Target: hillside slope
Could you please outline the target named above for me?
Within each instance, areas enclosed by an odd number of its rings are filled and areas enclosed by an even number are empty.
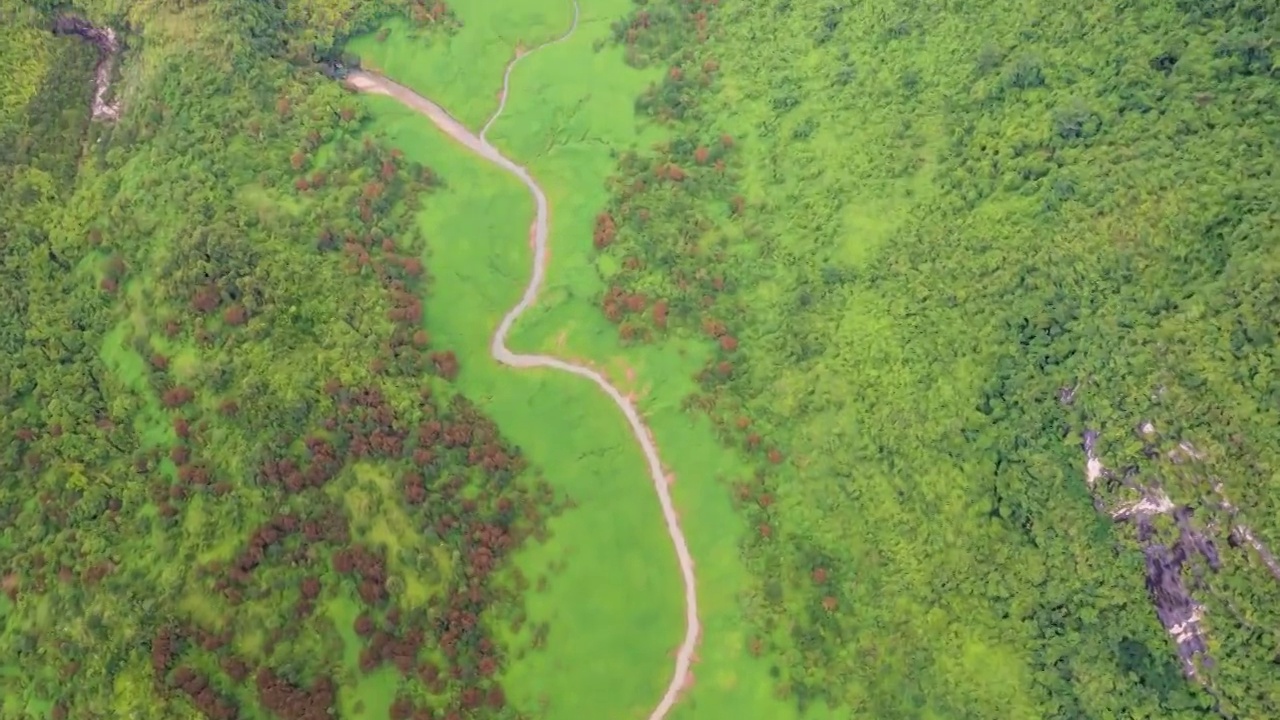
[[[459,367],[452,351],[434,344],[422,309],[430,281],[415,217],[443,182],[431,169],[366,137],[362,105],[310,63],[360,22],[354,4],[84,2],[75,10],[102,27],[119,27],[125,50],[112,91],[124,108],[118,122],[90,122],[96,49],[74,37],[53,37],[54,15],[6,0],[4,114],[0,119],[0,239],[5,309],[1,322],[0,561],[0,716],[7,718],[274,718],[515,716],[497,676],[517,647],[502,634],[524,624],[519,592],[527,583],[506,561],[516,549],[539,536],[559,503],[493,423],[450,384]],[[372,3],[359,12],[396,10],[390,3]]]
[[[1280,699],[1271,676],[1280,585],[1235,527],[1246,524],[1264,545],[1279,542],[1280,409],[1274,328],[1280,320],[1280,203],[1273,189],[1280,162],[1280,70],[1272,56],[1278,16],[1263,3],[1094,3],[777,0],[763,4],[728,2],[647,2],[615,34],[636,62],[665,64],[670,72],[636,104],[639,112],[676,132],[678,140],[624,158],[595,237],[607,290],[600,305],[630,343],[701,334],[718,349],[688,406],[713,418],[726,441],[758,459],[760,471],[739,481],[740,500],[759,530],[744,549],[759,573],[753,608],[760,645],[784,651],[778,689],[799,703],[832,702],[857,708],[857,717],[1131,717],[1272,716]],[[1212,663],[1195,656],[1184,681],[1178,649],[1153,608],[1174,585],[1189,587]],[[1150,568],[1142,549],[1173,544],[1183,505],[1221,557]],[[1137,524],[1113,522],[1109,513],[1160,487],[1170,506]],[[1091,498],[1082,439],[1100,430],[1093,452],[1107,473]],[[1238,510],[1233,516],[1211,488],[1218,480]],[[1174,462],[1184,442],[1201,458],[1191,464]]]

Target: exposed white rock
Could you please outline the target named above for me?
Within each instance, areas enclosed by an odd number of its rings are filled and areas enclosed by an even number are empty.
[[[92,105],[92,117],[96,120],[117,120],[121,111],[121,104],[118,99],[108,102],[106,98],[110,90],[111,77],[120,48],[116,33],[112,28],[100,28],[93,25],[88,21],[78,16],[67,14],[59,17],[55,20],[53,30],[56,34],[77,36],[95,46],[100,54],[94,73],[95,89]]]
[[[1139,515],[1147,517],[1173,512],[1176,506],[1161,487],[1147,491],[1147,495],[1141,499],[1121,506],[1111,512],[1111,517],[1115,520],[1125,520],[1135,515]]]

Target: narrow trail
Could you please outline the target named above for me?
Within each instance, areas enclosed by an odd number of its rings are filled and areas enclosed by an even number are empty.
[[[505,314],[492,337],[490,352],[496,361],[512,368],[549,368],[572,374],[591,381],[611,398],[625,416],[646,458],[652,483],[659,499],[668,532],[676,552],[683,580],[686,615],[685,635],[678,649],[673,675],[661,699],[649,715],[649,720],[664,720],[692,679],[691,664],[702,631],[698,614],[694,564],[671,497],[670,490],[653,437],[631,401],[600,373],[588,367],[547,355],[515,353],[507,347],[506,340],[515,321],[532,306],[545,277],[548,256],[549,206],[545,193],[524,167],[508,159],[487,141],[487,133],[506,108],[512,71],[520,61],[532,53],[568,39],[578,29],[579,3],[573,0],[573,23],[565,34],[516,57],[506,66],[498,107],[476,136],[437,104],[413,91],[386,78],[366,71],[352,71],[347,78],[347,85],[357,91],[387,95],[427,117],[440,129],[475,153],[515,176],[526,186],[535,199],[536,215],[532,225],[533,261],[531,277],[519,302]]]

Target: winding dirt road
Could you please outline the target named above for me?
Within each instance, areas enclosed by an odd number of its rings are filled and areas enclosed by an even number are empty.
[[[477,136],[446,112],[441,106],[405,87],[378,75],[365,71],[351,72],[347,79],[348,86],[357,91],[387,95],[429,118],[437,127],[478,155],[515,176],[529,189],[536,202],[536,215],[531,228],[533,251],[532,274],[520,301],[506,313],[494,333],[490,347],[492,357],[500,363],[515,368],[549,368],[569,373],[591,381],[612,399],[625,416],[646,458],[652,483],[659,498],[668,533],[675,548],[683,580],[686,611],[686,631],[677,652],[674,672],[662,698],[649,715],[649,720],[663,720],[675,705],[681,692],[692,679],[691,666],[701,630],[698,614],[694,564],[681,528],[653,437],[631,401],[600,373],[590,368],[547,355],[515,353],[506,346],[506,338],[515,322],[534,302],[545,277],[548,256],[549,206],[545,193],[524,167],[506,158],[486,140],[487,132],[505,109],[513,70],[520,60],[532,53],[568,39],[578,27],[579,4],[574,0],[573,23],[565,34],[513,59],[506,68],[498,107]]]

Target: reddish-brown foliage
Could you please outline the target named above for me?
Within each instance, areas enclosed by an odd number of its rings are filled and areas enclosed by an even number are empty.
[[[437,375],[447,380],[451,381],[455,379],[460,366],[453,351],[431,352],[430,359],[434,366]]]
[[[602,249],[611,244],[616,235],[616,225],[614,220],[610,214],[606,213],[600,213],[596,218],[593,236],[593,245],[598,249]]]
[[[354,629],[357,634],[362,637],[367,637],[371,635],[375,628],[373,621],[368,614],[362,614],[356,618],[354,625]]]
[[[238,710],[233,699],[216,692],[210,685],[207,676],[183,665],[176,670],[172,679],[172,684],[188,696],[196,707],[209,720],[232,720],[238,717]]]
[[[659,300],[652,306],[651,313],[654,325],[660,329],[666,329],[668,321],[668,303],[664,300]]]
[[[505,695],[501,688],[497,685],[492,685],[489,689],[486,695],[486,705],[490,708],[496,710],[503,708],[506,704],[506,700]]]
[[[176,386],[164,392],[161,399],[164,407],[172,409],[185,405],[194,397],[194,391],[184,386]]]
[[[412,700],[402,695],[396,698],[389,709],[389,720],[411,720],[414,709]]]
[[[406,502],[411,505],[419,505],[423,503],[427,496],[427,491],[425,486],[421,477],[415,474],[410,474],[404,478],[404,492]]]
[[[637,293],[624,296],[621,301],[629,312],[642,312],[645,308],[647,304],[647,298],[642,294]]]
[[[314,577],[307,577],[301,582],[300,589],[303,598],[310,600],[318,597],[321,589],[321,584],[318,578]]]
[[[163,627],[158,629],[152,641],[151,648],[151,657],[153,669],[157,679],[166,676],[173,660],[174,644],[175,640],[173,632],[169,628]]]
[[[221,666],[224,672],[233,680],[238,683],[243,681],[248,677],[250,669],[244,661],[235,657],[226,657],[221,662]]]
[[[191,302],[192,308],[198,312],[204,314],[210,313],[217,309],[221,301],[221,296],[217,287],[211,284],[207,284],[196,291],[193,295]]]
[[[335,691],[332,680],[325,676],[320,677],[312,683],[312,687],[306,690],[280,677],[270,668],[259,669],[256,679],[257,692],[259,700],[263,706],[281,720],[328,720],[337,712],[334,707]]]
[[[244,324],[248,318],[248,310],[242,305],[237,303],[229,307],[224,311],[223,318],[224,322],[229,325],[236,326]]]

